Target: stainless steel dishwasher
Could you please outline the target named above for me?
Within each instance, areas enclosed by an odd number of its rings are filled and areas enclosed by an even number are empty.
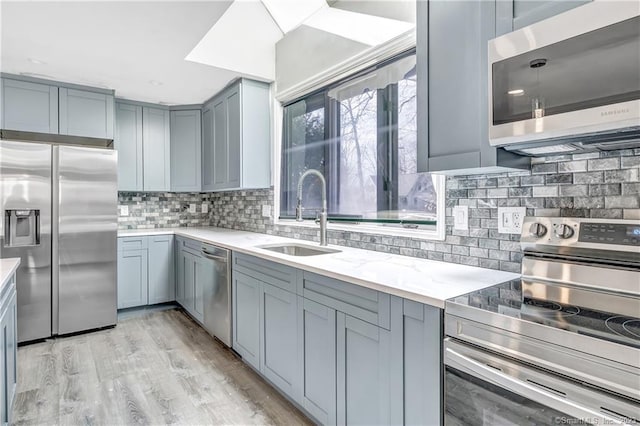
[[[203,285],[204,309],[203,317],[205,329],[229,347],[231,347],[231,294],[230,251],[222,248],[206,244],[202,244],[201,253],[211,264],[213,272],[210,279]]]

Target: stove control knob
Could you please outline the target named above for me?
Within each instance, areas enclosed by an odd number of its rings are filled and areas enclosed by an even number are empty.
[[[571,238],[574,234],[574,231],[569,225],[561,224],[555,228],[555,236],[561,239],[567,239]]]
[[[539,238],[543,237],[547,232],[547,227],[540,223],[535,222],[530,226],[529,231],[532,237],[533,236]]]

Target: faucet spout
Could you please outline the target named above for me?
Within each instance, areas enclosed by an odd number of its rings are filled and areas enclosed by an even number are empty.
[[[320,246],[327,246],[327,206],[326,185],[326,181],[321,172],[315,169],[308,169],[300,177],[298,182],[297,191],[296,220],[301,221],[303,220],[302,215],[303,210],[302,201],[302,185],[304,180],[307,176],[314,175],[320,179],[322,187],[322,205],[321,210],[315,222],[320,224]]]

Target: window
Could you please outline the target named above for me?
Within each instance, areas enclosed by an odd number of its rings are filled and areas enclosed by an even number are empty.
[[[295,218],[298,178],[307,169],[317,169],[325,176],[327,183],[328,219],[333,222],[372,224],[376,225],[433,228],[436,223],[438,208],[437,196],[441,178],[427,173],[418,173],[417,164],[418,143],[417,138],[415,53],[407,54],[294,102],[284,106],[284,122],[280,195],[280,219]],[[303,183],[302,190],[303,218],[314,219],[321,206],[321,182],[315,176],[308,176]]]

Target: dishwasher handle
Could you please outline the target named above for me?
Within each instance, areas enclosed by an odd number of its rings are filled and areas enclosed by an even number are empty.
[[[201,251],[202,255],[207,258],[216,261],[227,263],[228,261],[228,255],[223,255],[223,256],[208,252],[208,251],[203,248]]]

